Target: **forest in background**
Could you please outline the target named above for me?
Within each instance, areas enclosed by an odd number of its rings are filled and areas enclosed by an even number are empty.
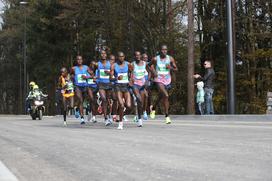
[[[187,1],[153,0],[31,0],[25,5],[21,5],[19,0],[1,0],[5,6],[1,15],[3,20],[0,32],[0,113],[11,114],[22,114],[23,100],[23,59],[24,23],[26,18],[27,69],[29,81],[35,81],[49,95],[48,106],[48,114],[55,114],[55,93],[59,71],[62,66],[71,67],[77,54],[82,54],[86,63],[98,57],[98,48],[107,47],[107,51],[114,54],[118,51],[124,51],[129,61],[133,58],[133,51],[138,50],[146,53],[151,57],[157,53],[161,44],[168,44],[169,54],[176,59],[179,70],[175,76],[170,98],[171,114],[187,114],[187,99],[195,99],[187,96]],[[236,112],[242,114],[264,114],[266,109],[266,95],[268,90],[272,91],[272,4],[270,0],[233,0],[234,4],[233,16],[234,20],[236,80]],[[225,114],[227,110],[227,70],[226,43],[227,39],[226,16],[226,0],[199,0],[194,2],[195,38],[195,73],[204,73],[203,62],[207,58],[212,60],[216,74],[216,84],[214,98],[215,110],[216,114]]]

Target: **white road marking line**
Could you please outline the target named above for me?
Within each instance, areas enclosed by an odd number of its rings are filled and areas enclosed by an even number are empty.
[[[12,174],[12,173],[0,160],[0,181],[18,181],[18,180],[14,174]]]

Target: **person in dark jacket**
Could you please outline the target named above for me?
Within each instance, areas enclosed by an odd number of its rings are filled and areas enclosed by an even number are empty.
[[[198,74],[196,74],[195,73],[194,78],[199,78],[204,82],[204,86],[205,96],[204,95],[205,101],[205,114],[214,114],[214,110],[212,98],[213,98],[214,87],[214,83],[215,73],[213,67],[212,69],[211,61],[209,60],[207,60],[204,62],[205,74],[203,77]]]

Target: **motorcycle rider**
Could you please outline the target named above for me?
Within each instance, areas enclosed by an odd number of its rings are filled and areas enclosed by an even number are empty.
[[[27,97],[27,100],[30,100],[38,96],[45,97],[43,98],[47,97],[47,95],[42,93],[42,91],[40,90],[38,85],[36,83],[33,87],[33,90],[30,91]]]
[[[29,87],[30,93],[29,91],[28,97],[31,93],[32,95],[33,88],[36,84],[34,81],[32,81],[29,83]],[[31,107],[29,99],[27,97],[26,102],[26,106],[28,114],[31,109]]]

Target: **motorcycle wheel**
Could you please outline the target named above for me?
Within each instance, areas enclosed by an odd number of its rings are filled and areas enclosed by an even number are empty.
[[[39,120],[42,120],[43,113],[42,110],[39,110],[38,113]]]

